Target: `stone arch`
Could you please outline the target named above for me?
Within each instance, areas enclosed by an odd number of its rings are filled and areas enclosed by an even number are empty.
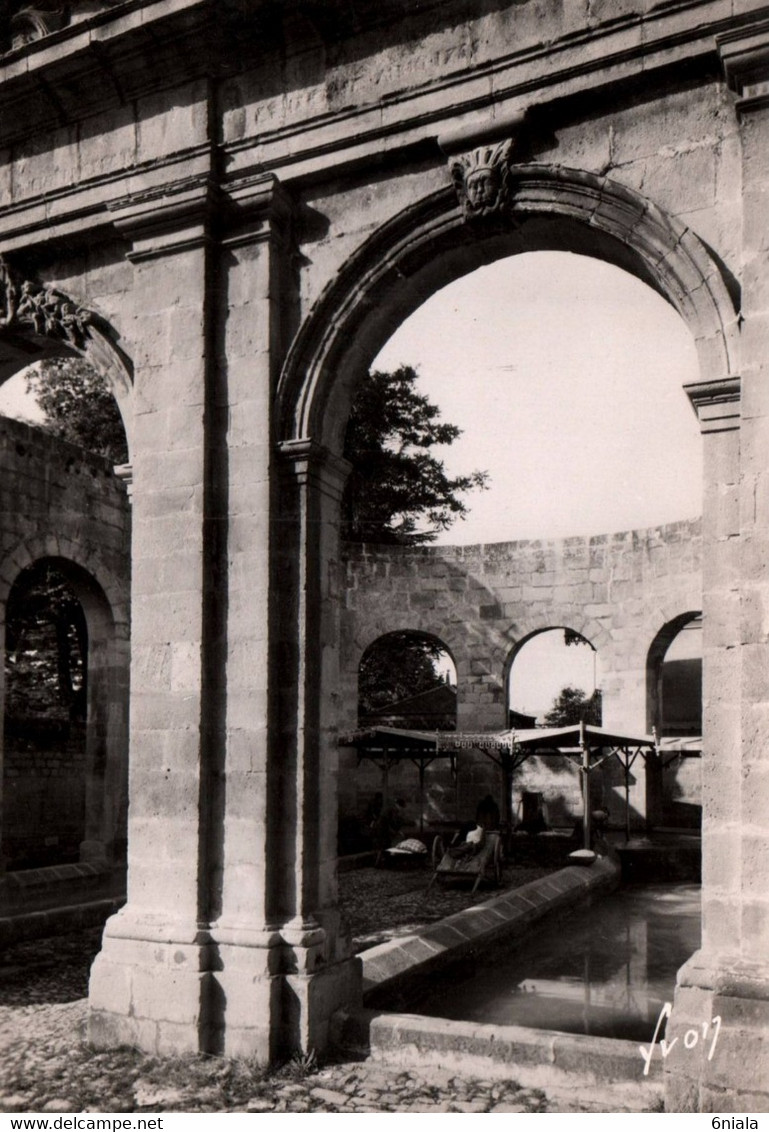
[[[594,618],[577,618],[570,618],[570,624],[556,623],[552,622],[525,630],[509,650],[504,662],[504,684],[506,705],[509,701],[510,683],[513,666],[517,658],[525,646],[536,637],[548,632],[568,629],[582,637],[597,653],[611,642],[610,632]]]
[[[603,177],[572,170],[533,165],[510,169],[510,203],[505,218],[477,224],[466,222],[450,186],[427,197],[386,222],[345,263],[308,313],[286,356],[276,393],[273,439],[277,447],[274,531],[280,531],[270,571],[276,591],[288,595],[277,614],[270,662],[277,688],[285,683],[289,658],[300,695],[285,696],[277,707],[276,726],[286,738],[283,763],[288,805],[303,815],[300,835],[286,846],[274,875],[296,879],[275,895],[276,918],[318,918],[332,947],[338,921],[334,854],[339,774],[337,743],[340,717],[340,641],[343,629],[338,530],[340,503],[349,466],[339,457],[355,387],[382,345],[405,318],[442,286],[484,264],[524,251],[561,250],[591,255],[631,272],[658,292],[682,314],[698,346],[702,379],[710,389],[737,373],[735,304],[717,263],[695,235],[643,197]],[[490,710],[477,718],[486,719],[498,705],[483,701]]]
[[[92,555],[84,555],[82,545],[67,537],[59,535],[39,535],[22,540],[0,560],[0,609],[4,610],[10,588],[23,570],[43,558],[60,559],[73,564],[85,575],[90,576],[96,587],[93,592],[102,594],[99,604],[105,603],[115,624],[127,633],[129,624],[128,583],[121,584],[109,568]]]
[[[5,611],[11,587],[25,570],[37,563],[48,561],[63,575],[82,607],[86,622],[88,642],[87,727],[86,731],[85,834],[80,849],[80,858],[106,868],[119,864],[124,853],[127,800],[129,638],[128,592],[102,563],[82,554],[81,548],[71,539],[39,536],[24,541],[5,556],[0,566],[0,629],[5,642]],[[0,704],[5,705],[4,671],[0,670]]]
[[[277,418],[280,441],[310,438],[334,451],[339,449],[355,382],[397,326],[434,292],[461,275],[504,256],[535,250],[565,250],[601,258],[633,273],[668,300],[686,321],[698,349],[702,381],[717,381],[737,372],[737,309],[718,262],[694,232],[636,192],[597,174],[552,166],[518,166],[511,170],[512,222],[477,230],[465,222],[452,189],[442,190],[402,212],[373,235],[348,262],[320,296],[298,334],[286,360],[279,385]]]
[[[396,624],[384,626],[379,622],[367,632],[363,641],[356,641],[354,651],[351,656],[351,660],[357,671],[364,656],[375,644],[383,638],[396,633],[407,633],[430,638],[448,653],[453,663],[457,665],[458,658],[461,654],[461,643],[456,633],[451,631],[451,627],[447,626],[438,633],[430,628],[425,628],[421,623],[412,621],[407,624],[402,624],[399,618]]]
[[[388,638],[402,634],[418,638],[426,638],[449,657],[457,673],[457,682],[459,679],[455,651],[447,644],[443,636],[427,630],[410,626],[388,630],[375,634],[363,649],[358,651],[355,667],[356,677],[356,692],[358,708],[360,714],[360,672],[363,661],[374,648]],[[456,721],[456,704],[454,713]]]
[[[646,660],[646,726],[649,733],[655,728],[659,728],[661,723],[662,700],[661,683],[663,661],[670,645],[684,627],[701,615],[701,610],[688,610],[684,612],[668,616],[654,637],[648,650]]]
[[[25,278],[0,256],[0,330],[8,330],[25,342],[26,350],[8,348],[0,351],[0,384],[33,362],[47,357],[66,356],[82,358],[105,379],[117,403],[124,427],[129,454],[132,450],[133,428],[132,394],[133,390],[133,368],[130,359],[117,344],[117,334],[105,318],[95,311],[84,308],[73,298],[48,284],[44,286]]]

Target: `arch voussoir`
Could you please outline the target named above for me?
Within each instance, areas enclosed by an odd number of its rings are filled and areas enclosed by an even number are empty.
[[[350,397],[354,381],[385,342],[394,324],[408,316],[426,297],[456,277],[500,256],[553,247],[599,256],[630,271],[659,291],[684,318],[700,351],[703,380],[715,380],[736,372],[736,310],[719,262],[692,231],[643,195],[605,176],[559,166],[521,165],[510,169],[510,207],[502,219],[489,226],[467,224],[451,190],[440,190],[402,212],[369,238],[322,293],[299,332],[286,359],[278,388],[276,417],[281,440],[312,437],[333,447],[340,443],[338,420],[347,414],[327,411],[333,397]]]

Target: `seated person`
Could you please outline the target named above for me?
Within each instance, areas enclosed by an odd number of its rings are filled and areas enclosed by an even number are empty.
[[[448,851],[451,858],[457,860],[468,858],[477,854],[481,849],[484,843],[486,831],[480,824],[476,823],[475,827],[469,831],[463,841],[456,845],[452,845]]]

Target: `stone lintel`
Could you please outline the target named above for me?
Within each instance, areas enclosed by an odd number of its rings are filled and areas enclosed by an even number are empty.
[[[733,375],[719,380],[685,384],[684,389],[691,402],[700,422],[702,434],[737,430],[740,425],[741,397],[741,378]]]
[[[110,204],[109,209],[115,229],[132,241],[132,249],[126,253],[130,262],[138,262],[202,246],[211,241],[211,226],[217,205],[221,205],[221,192],[208,176],[203,175],[129,195]]]
[[[717,46],[728,85],[739,95],[738,106],[740,111],[756,109],[769,104],[769,18],[764,18],[716,36]]]
[[[301,485],[306,485],[313,481],[326,494],[340,500],[347,477],[351,469],[351,464],[343,458],[336,455],[324,446],[309,438],[299,438],[279,442],[278,447],[284,474],[293,474]]]

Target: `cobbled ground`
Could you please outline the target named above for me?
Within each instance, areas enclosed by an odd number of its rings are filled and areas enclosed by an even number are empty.
[[[563,1111],[623,1111],[615,1096],[560,1096],[518,1086],[515,1081],[482,1080],[436,1069],[401,1070],[369,1060],[332,1062],[318,1067],[313,1058],[298,1058],[276,1069],[267,1070],[255,1063],[200,1056],[160,1059],[131,1048],[96,1053],[84,1043],[88,971],[100,944],[100,930],[92,930],[15,945],[0,953],[0,1112],[257,1112],[401,1112],[502,1113]],[[341,875],[342,903],[361,947],[446,915],[479,899],[460,889],[438,889],[425,898],[425,875],[376,872],[370,869]],[[505,885],[522,884],[547,870],[511,870]]]

